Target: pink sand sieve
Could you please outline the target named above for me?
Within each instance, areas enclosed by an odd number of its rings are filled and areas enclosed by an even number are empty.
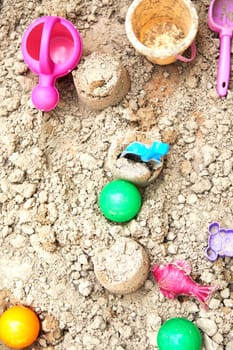
[[[59,94],[57,88],[55,87],[56,79],[67,74],[76,67],[82,56],[82,40],[79,33],[72,23],[61,17],[51,16],[44,16],[31,23],[24,33],[22,41],[22,51],[25,62],[33,72],[39,76],[39,84],[32,90],[32,102],[37,109],[44,111],[49,111],[55,108],[59,101]]]

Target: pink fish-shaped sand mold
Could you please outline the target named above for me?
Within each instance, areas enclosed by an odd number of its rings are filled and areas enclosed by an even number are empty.
[[[179,295],[183,295],[192,296],[196,298],[204,305],[207,310],[208,306],[208,302],[212,295],[218,288],[217,286],[203,286],[195,282],[189,275],[191,272],[191,267],[189,263],[182,260],[180,260],[175,262],[162,265],[155,264],[152,268],[151,272],[152,272],[154,278],[159,285],[160,290],[162,294],[168,298],[173,299]]]

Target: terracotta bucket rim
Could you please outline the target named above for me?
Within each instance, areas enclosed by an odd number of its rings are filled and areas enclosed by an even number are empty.
[[[198,29],[198,23],[199,21],[197,12],[194,6],[190,0],[181,0],[187,7],[190,12],[190,14],[192,21],[189,31],[185,38],[176,45],[171,48],[166,48],[162,47],[159,49],[149,48],[139,41],[134,32],[132,24],[132,20],[135,11],[139,4],[146,0],[134,0],[132,4],[129,7],[126,16],[125,26],[127,35],[129,40],[136,50],[140,53],[148,57],[156,58],[161,59],[165,59],[172,56],[176,56],[181,54],[189,47],[195,39]]]

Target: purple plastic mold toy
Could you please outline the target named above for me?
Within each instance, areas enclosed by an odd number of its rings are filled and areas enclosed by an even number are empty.
[[[209,230],[208,246],[205,251],[207,258],[211,261],[215,261],[218,257],[218,256],[222,257],[226,256],[227,257],[233,257],[233,229],[228,229],[220,228],[220,224],[217,222],[213,222],[213,223],[209,225],[208,232]]]

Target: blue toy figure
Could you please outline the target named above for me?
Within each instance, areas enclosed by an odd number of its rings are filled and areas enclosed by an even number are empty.
[[[138,157],[144,162],[154,161],[160,163],[161,161],[161,157],[165,156],[168,153],[169,149],[169,145],[158,141],[154,141],[150,146],[144,144],[140,142],[134,142],[129,144],[123,152],[122,151],[121,157],[123,157],[130,154]]]

